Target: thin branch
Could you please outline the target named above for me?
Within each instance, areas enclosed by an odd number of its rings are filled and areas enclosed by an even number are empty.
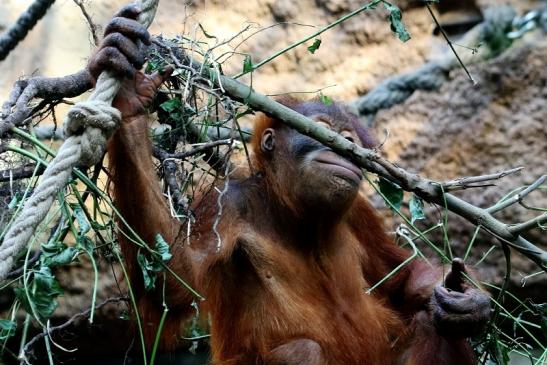
[[[533,191],[539,188],[547,179],[547,175],[543,175],[521,192],[493,206],[486,209],[487,213],[493,214],[508,207],[509,206],[522,201],[522,199],[528,195]]]
[[[522,223],[518,224],[510,225],[509,230],[514,234],[519,234],[535,228],[539,227],[547,222],[547,213],[545,213],[541,215]]]
[[[250,71],[244,71],[234,76],[234,80],[250,72],[254,71],[259,68],[265,64],[270,62],[274,59],[287,52],[297,47],[302,44],[307,42],[334,27],[342,23],[360,13],[364,11],[372,9],[378,4],[384,0],[374,0],[345,15],[339,19],[321,28],[317,31],[308,36],[301,40],[288,46],[272,55],[261,61],[256,64],[253,64]]]
[[[467,188],[482,187],[485,185],[483,184],[475,185],[478,183],[480,183],[493,180],[500,179],[508,175],[516,173],[521,171],[524,167],[518,167],[512,169],[492,174],[468,177],[459,178],[455,180],[449,181],[443,184],[443,189],[446,191],[462,190]]]
[[[425,3],[426,7],[441,33],[460,64],[469,78],[473,85],[474,85],[478,84],[476,82],[454,48],[453,43],[449,38],[445,31],[439,22],[431,8],[429,2],[430,0],[426,0]]]
[[[56,0],[35,0],[24,13],[22,13],[14,25],[8,30],[0,36],[0,61],[4,60],[15,47],[25,38],[28,33],[45,14],[55,1]]]
[[[155,157],[161,160],[170,159],[184,159],[207,151],[214,147],[217,147],[223,145],[228,145],[232,144],[233,139],[221,139],[223,140],[210,141],[205,143],[201,143],[196,147],[188,151],[181,152],[175,153],[170,153],[166,152],[155,146],[153,151],[154,157]]]
[[[76,5],[81,9],[81,11],[89,26],[90,30],[93,40],[95,46],[99,46],[100,40],[97,34],[98,30],[98,26],[96,25],[85,7],[84,1],[80,0],[73,0]]]
[[[29,178],[34,175],[37,176],[41,175],[45,171],[45,166],[40,165],[36,171],[36,164],[28,164],[17,168],[5,170],[0,171],[0,182],[4,182]]]
[[[75,97],[92,88],[93,84],[93,78],[85,68],[77,73],[61,77],[55,77],[49,78],[38,76],[20,80],[15,83],[8,99],[2,106],[0,113],[0,138],[13,127],[22,125],[35,111],[29,104],[34,98],[40,98],[49,101],[53,101],[69,97]]]

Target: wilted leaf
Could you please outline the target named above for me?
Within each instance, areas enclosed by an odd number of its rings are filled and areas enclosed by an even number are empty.
[[[307,47],[308,51],[312,54],[314,54],[316,50],[318,50],[321,44],[321,40],[319,39],[315,39],[313,44]]]
[[[411,215],[411,223],[413,223],[417,220],[421,220],[426,218],[425,217],[423,210],[423,203],[422,199],[417,196],[413,194],[410,199],[409,204],[409,208]]]
[[[387,180],[381,177],[380,178],[378,184],[380,191],[396,210],[399,210],[402,204],[404,192],[398,185]]]
[[[79,227],[79,234],[81,235],[85,235],[91,228],[91,226],[82,208],[78,204],[74,204],[73,209],[74,215],[78,223]]]
[[[94,246],[93,242],[89,237],[85,236],[78,236],[77,239],[77,244],[90,255],[92,255],[94,250]]]
[[[76,247],[68,247],[62,243],[61,249],[55,252],[51,251],[47,252],[43,245],[43,257],[42,262],[44,266],[52,267],[66,265],[73,261],[77,255],[79,251]]]
[[[160,234],[155,235],[155,250],[150,259],[139,251],[137,257],[137,261],[143,275],[144,284],[146,290],[151,290],[155,288],[155,283],[157,278],[157,274],[164,270],[164,264],[168,262],[171,258],[170,247]]]
[[[387,2],[383,2],[384,6],[389,12],[389,18],[391,29],[397,36],[400,40],[404,42],[408,41],[411,37],[407,30],[402,21],[402,13],[400,9],[396,6]]]
[[[168,244],[161,235],[162,234],[157,234],[155,237],[155,248],[156,250],[160,255],[163,262],[166,263],[170,260],[172,256],[170,253],[170,248]]]

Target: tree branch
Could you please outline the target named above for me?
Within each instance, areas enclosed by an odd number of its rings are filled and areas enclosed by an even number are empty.
[[[32,177],[36,168],[36,164],[27,164],[17,168],[5,170],[0,171],[0,182],[6,182],[12,180],[17,180]],[[45,171],[45,166],[40,165],[37,170],[35,174],[37,176],[41,175]]]
[[[547,213],[545,213],[541,215],[522,223],[513,225],[510,226],[509,229],[513,234],[517,234],[522,233],[531,229],[538,227],[547,222]]]
[[[56,0],[35,0],[23,14],[21,14],[15,24],[0,37],[0,61],[4,60],[17,45],[21,41],[25,38],[28,33],[45,14],[47,11]]]
[[[49,101],[58,100],[67,97],[74,97],[80,95],[93,87],[93,79],[86,68],[74,74],[61,77],[48,78],[39,76],[20,80],[15,83],[8,99],[3,105],[0,114],[0,138],[13,127],[21,125],[33,114],[34,110],[29,104],[35,98],[40,98]]]
[[[484,187],[486,184],[477,184],[493,180],[500,179],[508,175],[518,172],[522,171],[523,167],[515,168],[497,173],[478,176],[465,177],[446,182],[442,184],[444,191],[452,191],[478,187]]]

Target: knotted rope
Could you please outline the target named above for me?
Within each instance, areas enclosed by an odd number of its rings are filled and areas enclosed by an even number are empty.
[[[87,101],[78,103],[69,112],[64,123],[64,131],[67,138],[43,174],[42,179],[32,195],[27,201],[21,213],[15,220],[7,233],[0,247],[0,281],[5,279],[12,267],[18,254],[24,249],[39,225],[46,216],[57,194],[65,188],[74,167],[83,165],[91,166],[99,162],[104,154],[106,146],[106,142],[118,126],[121,119],[120,111],[110,106],[120,87],[121,81],[108,72],[103,72],[97,80],[96,87]],[[141,0],[136,3],[142,9],[138,21],[146,27],[150,25],[155,15],[159,0]]]

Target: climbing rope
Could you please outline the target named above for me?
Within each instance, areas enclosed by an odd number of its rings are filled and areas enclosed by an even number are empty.
[[[100,162],[105,152],[107,140],[117,128],[121,119],[120,111],[110,106],[120,87],[121,81],[108,72],[103,72],[97,80],[96,87],[87,101],[78,103],[72,108],[67,115],[64,126],[64,133],[67,138],[45,171],[39,184],[6,234],[3,242],[0,247],[0,281],[5,279],[12,267],[18,254],[24,249],[35,232],[38,225],[44,220],[58,193],[65,188],[71,176],[73,167],[84,165],[91,166]],[[147,28],[152,22],[155,15],[159,0],[142,0],[136,2],[141,10],[138,21]]]
[[[480,52],[462,52],[459,56],[463,63],[467,65],[479,62],[494,57],[509,47],[514,39],[521,37],[523,34],[536,28],[541,28],[547,32],[547,8],[530,12],[519,18],[510,6],[500,6],[486,9],[484,15],[484,21],[469,31],[459,40],[457,44],[470,45],[480,45]],[[385,80],[372,90],[353,103],[360,116],[368,118],[368,124],[372,124],[374,115],[381,109],[386,109],[403,102],[417,90],[423,90],[430,91],[438,89],[448,79],[449,71],[459,66],[459,62],[451,52],[443,57],[429,62],[412,72],[391,77]]]

